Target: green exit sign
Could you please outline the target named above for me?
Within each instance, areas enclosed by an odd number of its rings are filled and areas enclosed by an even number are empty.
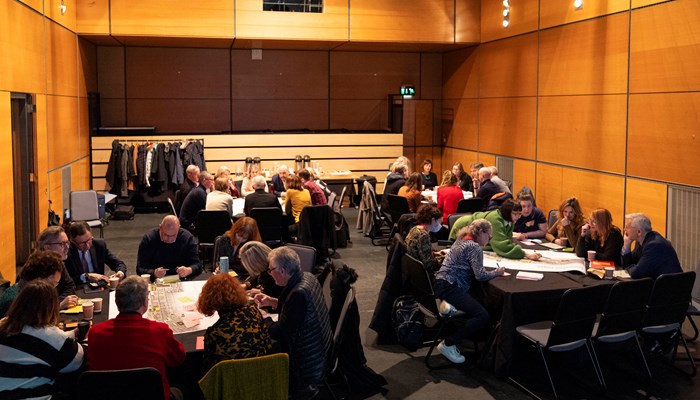
[[[404,96],[414,96],[415,94],[415,89],[413,85],[403,85],[400,90],[400,94]]]

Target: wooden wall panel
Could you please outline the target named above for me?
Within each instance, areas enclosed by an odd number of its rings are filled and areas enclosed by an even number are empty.
[[[17,2],[9,0],[0,1],[0,26],[4,32],[0,37],[0,90],[34,93],[44,93],[46,89],[43,19],[41,15]]]
[[[76,136],[73,140],[78,150],[78,157],[90,157],[90,136],[89,117],[88,112],[89,110],[88,97],[78,97],[78,124]]]
[[[536,31],[538,27],[538,8],[539,0],[519,0],[515,1],[511,1],[510,14],[510,25],[505,29],[502,24],[503,20],[503,6],[502,1],[482,1],[481,8],[481,41],[482,43],[507,37],[519,35],[524,33]]]
[[[668,3],[632,11],[631,53],[630,58],[630,93],[639,93],[681,91],[700,91],[700,76],[697,72],[700,64],[700,28],[696,22],[700,14],[700,1],[674,1]]]
[[[15,243],[14,198],[14,188],[11,180],[5,186],[0,195],[0,211],[5,217],[0,225],[0,244],[3,250],[0,254],[0,272],[5,279],[12,281],[16,279]],[[0,168],[9,178],[13,169],[12,140],[11,107],[10,92],[4,91],[0,91]]]
[[[189,132],[218,132],[230,130],[230,104],[228,100],[212,99],[127,99],[127,118],[128,126],[156,126],[158,133]]]
[[[49,157],[48,150],[49,145],[48,141],[47,124],[47,100],[46,95],[38,94],[35,99],[36,105],[36,148],[37,157],[36,161],[37,169],[38,218],[37,219],[37,231],[40,232],[43,228],[47,226],[48,220],[47,216],[49,195],[48,184]]]
[[[79,55],[78,62],[78,74],[79,96],[86,97],[88,92],[97,92],[98,88],[97,81],[97,55],[96,46],[89,42],[83,39],[79,39],[78,46]]]
[[[542,31],[540,37],[539,95],[576,94],[596,94],[627,93],[627,75],[629,15],[622,13]]]
[[[624,177],[606,174],[569,168],[563,168],[563,172],[562,193],[565,197],[559,200],[561,201],[568,197],[574,196],[578,198],[585,213],[587,215],[596,208],[606,208],[611,212],[614,224],[622,228],[624,224],[623,218],[624,208]]]
[[[97,48],[98,88],[102,99],[111,99],[124,98],[126,94],[126,88],[125,75],[126,71],[125,62],[125,49],[121,47],[111,47],[99,46]]]
[[[421,53],[420,58],[420,81],[418,82],[416,87],[418,92],[416,98],[424,100],[440,100],[442,97],[442,55],[438,53]]]
[[[65,12],[62,14],[60,8],[62,0],[48,0],[44,0],[44,15],[57,23],[74,32],[76,31],[76,16],[77,10],[76,1],[72,0],[63,0],[65,6]]]
[[[406,83],[419,87],[420,77],[420,53],[414,53],[330,52],[330,99],[386,99],[388,94],[398,94],[401,86]]]
[[[625,214],[640,212],[648,215],[652,223],[652,228],[664,236],[666,235],[667,213],[667,190],[668,188],[666,184],[630,178],[626,180],[627,187],[626,192]]]
[[[330,100],[329,104],[330,110],[328,118],[328,129],[373,130],[388,129],[389,125],[388,116],[388,104],[386,99],[366,100],[357,100],[350,99],[346,100]]]
[[[698,134],[698,126],[700,126],[700,92],[689,93],[641,94],[629,95],[628,175],[695,186],[700,186],[700,138]]]
[[[517,193],[524,186],[528,186],[533,192],[536,188],[536,163],[533,161],[514,159],[513,178],[512,184],[513,188],[513,194]],[[536,197],[538,193],[534,193]]]
[[[76,32],[79,34],[109,34],[110,30],[110,12],[109,8],[110,0],[76,0],[77,13],[76,18]]]
[[[228,99],[230,95],[230,68],[227,50],[217,49],[157,48],[135,47],[126,49],[126,79],[127,91],[129,98],[148,99]]]
[[[261,100],[253,99],[234,99],[232,103],[233,130],[246,130],[309,129],[328,129],[328,102],[324,100],[302,99],[265,99]]]
[[[480,123],[479,138],[479,151],[521,158],[535,159],[536,119],[536,97],[523,97],[521,98],[511,98],[481,99],[479,107],[479,119]]]
[[[570,23],[628,10],[630,5],[630,0],[585,0],[583,8],[578,10],[574,8],[573,1],[547,0],[540,0],[540,30],[554,26]]]
[[[654,4],[663,3],[667,2],[669,0],[631,0],[631,6],[633,9],[643,7]]]
[[[495,166],[496,162],[496,157],[494,154],[482,153],[478,153],[478,155],[477,159],[464,165],[469,165],[473,162],[475,161],[479,161],[480,162],[486,166]]]
[[[538,108],[538,150],[537,155],[539,160],[555,163],[623,174],[625,166],[626,126],[626,114],[627,100],[625,95],[607,95],[603,96],[566,96],[540,97]]]
[[[234,36],[234,2],[230,0],[209,0],[205,2],[194,2],[187,0],[152,0],[146,1],[132,0],[111,1],[111,33],[115,35],[203,37],[222,38],[229,38]]]
[[[427,42],[435,42],[450,43],[454,42],[455,17],[454,0],[439,0],[412,2],[408,8],[405,0],[385,0],[380,2],[373,0],[351,0],[350,5],[350,41]]]
[[[478,56],[479,52],[478,47],[471,47],[446,53],[443,54],[443,64],[442,77],[443,81],[442,94],[443,99],[477,98],[479,94],[479,68]]]
[[[35,10],[40,13],[43,13],[43,9],[44,5],[43,6],[44,1],[42,0],[17,0],[27,5]]]
[[[46,27],[46,66],[47,94],[77,96],[79,87],[78,84],[78,40],[76,34],[57,24],[47,21],[45,25]]]
[[[46,112],[48,124],[47,133],[48,169],[53,170],[69,163],[82,156],[80,149],[81,147],[76,139],[78,138],[79,125],[78,121],[79,115],[78,109],[79,105],[78,98],[74,97],[54,96],[50,95],[46,97],[47,101],[47,105]]]
[[[69,208],[69,204],[63,204],[63,192],[64,188],[62,186],[62,168],[48,172],[48,185],[49,197],[52,202],[52,209],[62,217],[63,215],[63,210]],[[46,225],[44,224],[41,229],[43,229]],[[70,191],[70,187],[66,189]]]
[[[537,163],[536,170],[536,178],[535,193],[537,206],[546,213],[552,209],[557,209],[563,200],[571,196],[564,192],[562,187],[564,176],[563,167],[555,165],[541,163]]]
[[[480,49],[480,65],[479,71],[480,93],[481,98],[496,97],[523,96],[535,96],[537,89],[537,71],[538,35],[534,33],[519,36],[482,45]]]
[[[460,43],[479,43],[481,35],[481,0],[455,0],[455,42]]]
[[[328,97],[328,53],[321,51],[298,51],[262,50],[262,60],[251,60],[251,50],[232,50],[231,55],[231,72],[233,76],[232,94],[234,99],[324,99]]]
[[[468,169],[470,164],[479,160],[485,155],[477,153],[478,152],[446,147],[443,150],[441,164],[441,168],[432,168],[438,177],[438,182],[442,182],[442,173],[446,170],[451,170],[455,162],[460,162]]]
[[[442,118],[443,137],[444,145],[454,147],[477,150],[479,137],[478,138],[479,106],[478,100],[474,99],[463,99],[461,100],[449,100],[443,101]]]
[[[403,125],[404,146],[428,146],[432,145],[433,133],[433,101],[429,100],[404,100]]]
[[[100,104],[101,106],[101,122],[103,127],[121,127],[126,126],[126,103],[125,99],[109,99],[101,98]]]
[[[90,169],[90,157],[85,157],[71,164],[71,190],[91,190]]]
[[[257,0],[235,0],[235,38],[260,39],[277,39],[281,38],[290,39],[321,40],[344,41],[348,40],[348,2],[344,0],[325,0],[323,13],[305,13],[283,12],[262,11],[261,2]]]

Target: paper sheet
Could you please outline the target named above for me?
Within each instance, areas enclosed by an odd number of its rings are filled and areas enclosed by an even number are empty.
[[[516,260],[504,258],[497,255],[493,252],[484,252],[484,258],[483,262],[485,267],[495,268],[500,265],[508,269],[513,270],[537,272],[562,272],[573,271],[585,274],[585,261],[571,253],[558,252],[546,250],[548,251],[536,251],[543,256],[539,261],[532,261],[526,258]],[[533,253],[533,251],[526,250],[526,253]]]

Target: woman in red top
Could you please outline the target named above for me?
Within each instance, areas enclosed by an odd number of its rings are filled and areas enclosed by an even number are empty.
[[[454,174],[451,171],[447,170],[443,174],[443,178],[442,183],[437,190],[437,207],[442,211],[443,217],[443,224],[448,224],[448,219],[449,215],[456,213],[457,208],[459,201],[463,199],[464,197],[462,190],[457,184],[458,180]]]

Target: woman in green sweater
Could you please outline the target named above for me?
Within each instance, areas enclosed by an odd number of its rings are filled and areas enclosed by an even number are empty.
[[[448,239],[454,240],[458,231],[462,228],[468,226],[475,220],[482,218],[488,220],[492,226],[492,237],[489,243],[482,249],[485,251],[493,251],[499,256],[512,259],[516,259],[527,258],[533,260],[539,259],[541,255],[537,253],[525,253],[521,246],[514,243],[512,238],[514,222],[520,218],[522,211],[522,207],[511,199],[508,199],[496,210],[481,212],[459,218],[454,224]]]

